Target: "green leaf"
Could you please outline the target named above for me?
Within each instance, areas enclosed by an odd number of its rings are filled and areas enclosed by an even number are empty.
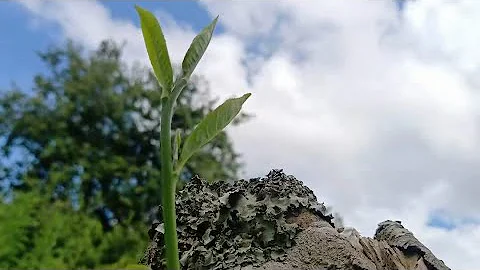
[[[152,67],[153,67],[154,73],[158,81],[162,88],[162,98],[167,97],[172,89],[173,79],[173,72],[164,36],[161,28],[155,16],[150,12],[136,5],[135,7],[140,17],[142,31],[146,47]]]
[[[246,93],[242,97],[229,99],[207,115],[195,128],[186,140],[183,146],[180,159],[175,169],[178,174],[191,156],[202,147],[211,140],[227,126],[235,117],[240,111],[244,102],[250,97],[251,93]]]
[[[218,19],[218,16],[194,38],[186,54],[182,63],[182,68],[183,75],[186,79],[192,74],[195,68],[199,62],[207,48],[209,44]]]

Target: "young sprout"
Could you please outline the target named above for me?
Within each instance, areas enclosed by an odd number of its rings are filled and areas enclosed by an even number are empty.
[[[171,125],[174,108],[178,97],[187,84],[190,77],[206,50],[209,44],[218,19],[218,16],[194,38],[183,60],[181,74],[174,81],[173,71],[164,36],[160,25],[152,13],[138,6],[135,6],[140,18],[142,31],[146,47],[155,76],[162,90],[161,97],[162,101],[160,141],[162,204],[165,233],[166,256],[167,270],[180,269],[177,234],[176,229],[175,194],[178,178],[182,169],[192,155],[215,137],[231,122],[240,111],[244,102],[252,95],[248,93],[240,97],[229,99],[206,116],[194,129],[181,147],[180,134],[177,130],[175,138],[173,152],[171,142]]]

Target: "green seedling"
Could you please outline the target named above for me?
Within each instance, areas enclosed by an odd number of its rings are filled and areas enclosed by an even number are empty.
[[[186,87],[191,75],[205,52],[209,44],[218,19],[218,16],[194,38],[183,60],[182,65],[181,75],[174,79],[172,66],[170,60],[165,39],[160,25],[152,13],[138,6],[135,6],[140,18],[142,31],[146,47],[154,73],[162,89],[162,100],[160,142],[163,220],[164,219],[167,270],[180,269],[177,234],[176,229],[175,193],[178,178],[182,169],[192,155],[215,137],[231,122],[240,111],[244,102],[252,95],[248,93],[240,97],[229,99],[206,116],[194,129],[186,139],[181,148],[180,132],[177,130],[172,151],[171,123],[174,109],[177,99],[182,91]]]

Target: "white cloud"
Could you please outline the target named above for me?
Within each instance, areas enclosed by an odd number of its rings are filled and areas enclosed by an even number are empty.
[[[400,22],[392,3],[388,1],[276,1],[238,2],[202,1],[203,5],[213,16],[218,14],[226,32],[214,36],[211,46],[197,69],[209,82],[212,92],[222,98],[253,92],[244,109],[257,115],[248,124],[228,129],[247,164],[248,177],[262,176],[272,168],[281,168],[303,181],[314,190],[318,197],[343,215],[347,224],[357,228],[366,235],[372,235],[377,223],[386,219],[398,219],[453,269],[479,269],[480,225],[463,224],[450,231],[426,226],[432,211],[442,210],[452,218],[480,218],[477,206],[480,202],[477,193],[480,188],[478,165],[480,161],[479,107],[478,88],[480,81],[475,76],[480,63],[480,38],[474,26],[479,24],[480,2],[468,1],[449,2],[428,0],[411,2]],[[139,60],[148,63],[140,31],[131,21],[114,20],[101,3],[88,1],[68,2],[23,1],[23,5],[37,18],[58,24],[66,37],[72,38],[93,49],[106,37],[128,41],[125,53],[127,61]],[[159,12],[174,61],[179,62],[195,33],[187,26],[180,26],[167,14]]]

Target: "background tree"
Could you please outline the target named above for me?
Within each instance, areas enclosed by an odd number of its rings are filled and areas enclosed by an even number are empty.
[[[144,234],[147,227],[140,224],[125,226],[116,226],[109,232],[104,232],[101,223],[95,218],[72,209],[68,203],[57,201],[52,203],[35,192],[22,192],[16,194],[14,202],[7,204],[0,204],[0,243],[0,269],[74,269],[85,268],[90,269],[99,268],[103,269],[110,268],[117,269],[137,261],[141,256],[148,237]]]
[[[82,214],[86,220],[93,217],[102,223],[104,231],[111,231],[116,223],[126,228],[141,228],[155,217],[155,207],[161,203],[160,190],[159,134],[161,105],[159,87],[152,73],[136,65],[128,68],[121,60],[121,46],[106,40],[95,51],[87,53],[80,47],[68,41],[65,47],[56,47],[39,54],[48,69],[48,73],[35,76],[33,91],[26,92],[16,88],[3,93],[0,99],[0,138],[4,138],[1,147],[3,155],[0,159],[0,186],[5,198],[13,198],[12,204],[21,207],[39,196],[48,207],[70,207],[69,214]],[[241,164],[226,133],[222,132],[186,165],[180,178],[185,181],[195,174],[212,181],[236,179]],[[184,137],[211,110],[215,100],[209,99],[208,84],[199,76],[183,92],[178,101],[178,107],[173,118],[172,129],[180,128]],[[248,116],[242,113],[233,124],[240,124]],[[7,211],[9,206],[0,204]]]

